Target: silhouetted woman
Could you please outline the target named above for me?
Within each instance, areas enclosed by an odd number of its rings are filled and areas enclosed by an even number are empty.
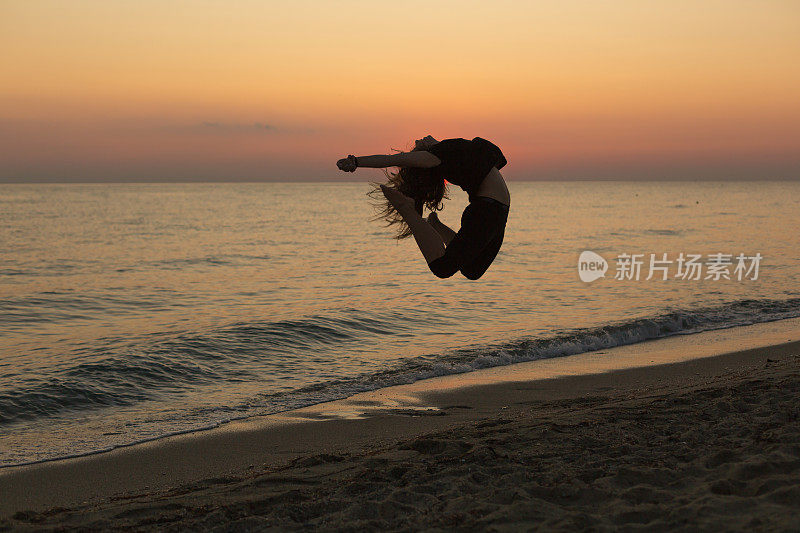
[[[507,162],[501,150],[491,142],[479,137],[470,140],[455,138],[438,141],[430,136],[416,141],[414,150],[389,155],[349,156],[336,162],[341,171],[354,172],[357,167],[379,168],[400,167],[397,173],[386,172],[390,185],[380,184],[368,194],[374,198],[380,195],[382,210],[378,217],[399,226],[398,240],[413,235],[431,271],[440,278],[447,278],[460,271],[469,280],[477,280],[484,274],[497,255],[502,243],[510,205],[510,196],[505,182],[499,171]],[[443,209],[442,200],[447,197],[445,180],[460,187],[469,194],[469,204],[462,213],[460,229],[456,233],[437,218],[436,211]],[[424,206],[432,212],[426,219],[422,218]]]

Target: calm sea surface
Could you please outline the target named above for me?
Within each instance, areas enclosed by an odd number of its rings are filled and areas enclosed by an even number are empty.
[[[3,185],[0,191],[0,466],[103,450],[172,433],[210,427],[232,419],[279,411],[426,377],[579,352],[665,336],[800,316],[800,182],[741,183],[511,182],[512,202],[503,250],[481,281],[470,281],[459,275],[442,281],[431,274],[412,239],[396,242],[379,222],[371,222],[366,183]],[[659,272],[649,281],[650,253],[676,260],[681,253],[702,256],[701,279],[682,279],[675,263],[667,264],[669,280]],[[578,257],[586,249],[600,255],[609,265],[605,277],[586,284],[578,275]],[[457,230],[466,195],[456,187],[440,218]],[[623,254],[643,254],[639,279],[614,279]],[[737,255],[762,255],[757,269],[737,280]],[[732,254],[727,279],[713,275],[713,254]]]

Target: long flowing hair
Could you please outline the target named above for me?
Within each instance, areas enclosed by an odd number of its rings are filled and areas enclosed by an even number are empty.
[[[402,193],[415,200],[415,210],[422,216],[423,208],[427,207],[431,211],[438,211],[443,209],[443,199],[448,199],[445,180],[441,177],[435,175],[431,168],[402,167],[396,172],[390,172],[386,169],[383,170],[388,179],[388,185],[395,188]],[[386,198],[377,182],[370,182],[372,189],[367,194],[373,201],[373,207],[377,214],[372,219],[372,221],[383,220],[387,223],[383,227],[395,226],[397,231],[395,238],[399,240],[411,236],[412,232],[402,216]]]

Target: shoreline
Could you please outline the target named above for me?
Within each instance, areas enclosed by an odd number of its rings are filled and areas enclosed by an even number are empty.
[[[347,457],[359,464],[387,450],[394,459],[422,453],[424,458],[437,453],[415,450],[429,446],[418,442],[435,440],[444,453],[458,454],[461,446],[424,436],[444,432],[468,433],[483,424],[553,415],[555,404],[582,409],[593,403],[605,406],[647,401],[651,398],[691,394],[710,388],[738,383],[779,368],[788,375],[795,371],[800,351],[798,318],[650,341],[566,357],[529,362],[427,380],[379,390],[286,413],[232,422],[212,430],[178,435],[94,455],[0,469],[0,516],[13,520],[15,527],[29,521],[64,521],[73,514],[62,509],[81,507],[100,517],[110,506],[175,499],[176,490],[186,498],[202,501],[206,490],[232,489],[289,469],[336,469]],[[398,447],[410,445],[413,453]],[[62,511],[45,511],[54,507]]]
[[[268,418],[295,417],[296,412],[331,408],[337,417],[341,402],[349,403],[351,398],[377,394],[390,403],[393,393],[405,397],[423,394],[428,391],[510,381],[530,381],[572,375],[599,373],[637,366],[648,366],[714,355],[727,351],[779,342],[784,333],[790,334],[800,330],[800,317],[768,320],[751,324],[731,325],[694,332],[677,332],[661,337],[649,338],[626,344],[617,344],[604,348],[591,348],[572,354],[550,356],[542,359],[503,363],[471,370],[419,378],[402,385],[380,385],[376,388],[353,392],[348,396],[323,400],[304,406],[262,415],[244,415],[213,422],[204,426],[178,430],[90,450],[16,463],[0,465],[0,475],[6,470],[88,457],[159,441],[172,437],[189,436],[215,430],[224,430],[233,424],[253,422]],[[685,351],[685,338],[691,343],[691,355],[678,356]],[[365,409],[362,415],[368,415],[371,409]],[[385,390],[392,391],[388,395],[380,393]],[[311,415],[312,420],[319,415]]]

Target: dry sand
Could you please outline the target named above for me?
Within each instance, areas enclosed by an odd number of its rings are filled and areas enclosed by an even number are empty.
[[[176,437],[93,456],[0,471],[0,526],[16,530],[83,529],[242,531],[315,529],[355,531],[376,530],[698,530],[800,531],[800,342],[796,341],[670,364],[537,381],[521,381],[418,393],[412,402],[395,393],[391,408],[384,392],[339,402],[337,408],[319,407],[196,435]]]

